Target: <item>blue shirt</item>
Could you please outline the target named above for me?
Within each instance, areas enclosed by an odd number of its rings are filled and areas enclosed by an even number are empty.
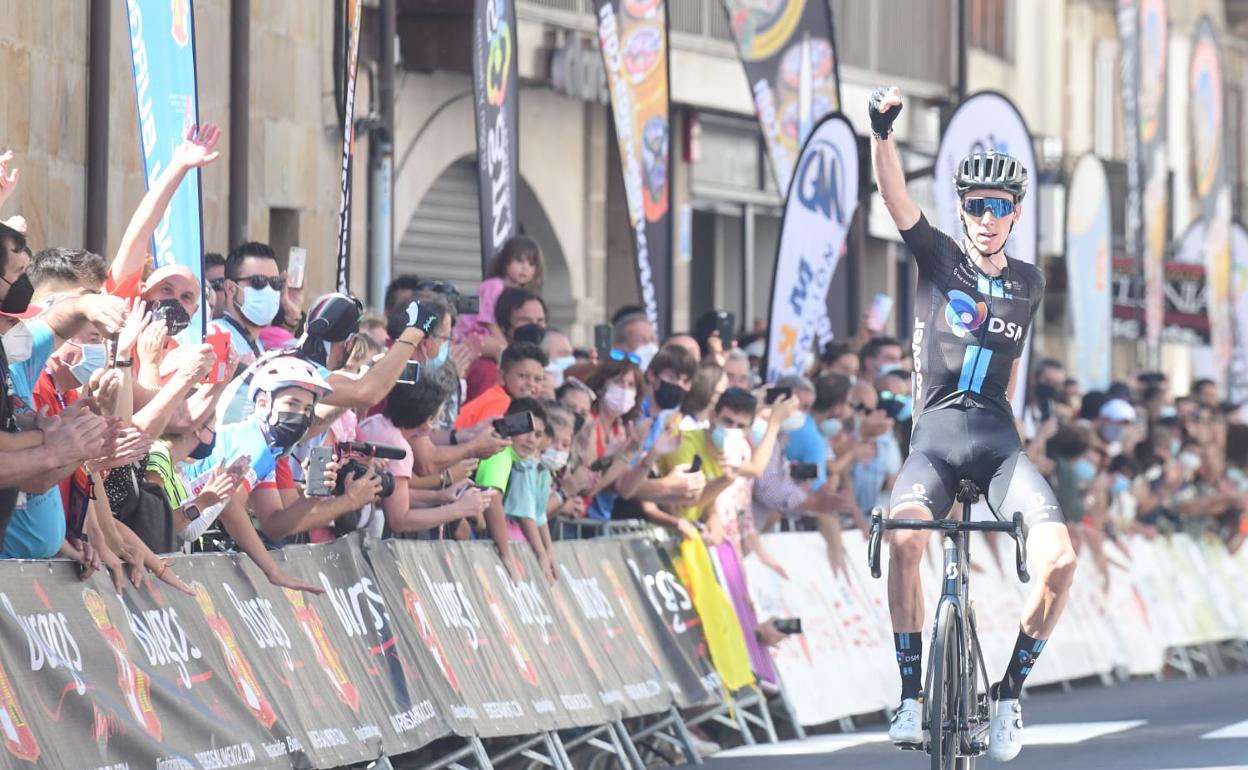
[[[785,457],[789,461],[801,463],[812,463],[817,466],[818,474],[811,484],[811,491],[819,490],[826,481],[828,451],[828,443],[812,416],[807,415],[806,420],[802,427],[789,434]]]
[[[274,481],[277,461],[282,453],[282,449],[272,447],[257,417],[253,416],[241,422],[219,428],[212,453],[205,459],[187,463],[183,469],[192,496],[197,495],[218,467],[228,466],[242,456],[249,457],[248,472],[244,480],[249,493],[262,483]]]
[[[55,556],[63,543],[66,533],[65,513],[59,486],[55,484],[42,493],[29,495],[19,493],[15,511],[5,536],[0,558],[44,559]],[[10,363],[9,370],[15,414],[34,412],[33,388],[55,347],[55,335],[46,323],[36,318],[25,323],[33,338],[32,354],[28,360],[20,363]]]

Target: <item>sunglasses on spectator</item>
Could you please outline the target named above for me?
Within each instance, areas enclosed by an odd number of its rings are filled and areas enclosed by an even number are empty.
[[[251,288],[257,290],[261,290],[267,286],[275,290],[280,291],[284,289],[286,282],[284,278],[280,276],[274,276],[252,275],[253,276],[240,277],[233,279],[236,283],[245,284]]]
[[[990,197],[974,197],[964,199],[962,203],[963,210],[974,218],[981,218],[987,211],[991,211],[996,218],[1002,218],[1012,214],[1015,209],[1015,203],[1009,199]]]
[[[208,280],[208,284],[210,289],[215,292],[219,292],[224,290],[225,282],[226,278],[216,278]]]
[[[857,403],[851,403],[850,406],[856,411],[863,414],[870,414],[875,410],[863,403],[859,402]]]
[[[609,353],[610,359],[616,361],[627,361],[637,366],[642,366],[642,359],[634,353],[627,352],[616,349],[612,349]]]
[[[446,281],[438,280],[421,280],[416,288],[421,291],[429,291],[440,294],[454,296],[460,293],[454,285]]]

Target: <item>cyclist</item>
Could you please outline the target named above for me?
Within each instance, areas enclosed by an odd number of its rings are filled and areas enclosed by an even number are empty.
[[[990,688],[995,707],[989,733],[989,755],[1000,762],[1014,758],[1022,748],[1021,687],[1057,622],[1068,597],[1075,567],[1074,551],[1055,494],[1024,453],[1010,405],[1030,324],[1043,298],[1045,283],[1041,270],[1003,254],[1010,231],[1020,217],[1028,182],[1027,170],[1014,157],[991,150],[972,153],[958,164],[953,178],[960,199],[961,239],[933,228],[908,193],[898,150],[889,135],[902,106],[901,92],[896,87],[874,91],[869,109],[872,132],[872,163],[882,199],[919,267],[912,343],[914,423],[910,454],[898,474],[890,500],[891,517],[915,519],[947,516],[962,478],[976,482],[994,511],[1024,513],[1037,586],[1025,605],[1015,649],[1003,678]],[[920,564],[929,532],[894,530],[890,546],[888,593],[902,684],[901,703],[890,726],[889,737],[896,743],[922,743],[921,651],[924,611],[920,580]]]

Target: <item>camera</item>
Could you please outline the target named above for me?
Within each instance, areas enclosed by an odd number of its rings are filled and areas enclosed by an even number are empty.
[[[336,484],[333,490],[333,496],[340,496],[345,494],[345,486],[348,478],[353,480],[363,477],[368,473],[372,466],[352,458],[344,464],[340,470]],[[389,497],[395,490],[395,477],[387,471],[377,470],[377,474],[381,482],[381,491],[379,496],[383,498]]]
[[[366,475],[372,467],[370,460],[375,458],[391,460],[404,459],[408,453],[406,448],[367,442],[339,442],[336,447],[339,457],[348,458],[341,468],[333,492],[334,497],[345,494],[345,486],[348,479],[357,479]],[[378,497],[386,498],[394,493],[396,484],[394,475],[384,470],[376,470],[382,486]]]

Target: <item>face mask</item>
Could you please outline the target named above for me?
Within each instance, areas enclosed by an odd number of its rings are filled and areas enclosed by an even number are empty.
[[[1170,443],[1170,455],[1176,458],[1181,450],[1182,445],[1180,439],[1172,439]]]
[[[541,459],[543,464],[552,472],[556,472],[562,469],[567,463],[569,456],[569,452],[556,450],[551,447],[543,452]]]
[[[674,383],[668,382],[660,382],[654,393],[654,399],[659,408],[665,410],[674,409],[680,407],[686,395],[686,391]]]
[[[1034,389],[1034,395],[1038,401],[1048,401],[1057,399],[1058,395],[1058,391],[1056,387],[1050,384],[1044,383],[1038,383]]]
[[[312,422],[312,416],[293,412],[277,412],[275,420],[268,423],[269,435],[275,446],[285,449],[290,449],[303,438],[310,427]]]
[[[159,301],[152,312],[154,321],[164,320],[170,336],[175,336],[190,326],[190,316],[178,300],[171,298],[167,298]]]
[[[913,401],[912,397],[907,395],[897,398],[904,404],[895,419],[899,422],[905,422],[913,419]]]
[[[643,371],[648,369],[650,362],[657,353],[659,349],[657,343],[650,342],[633,351],[639,358],[641,362],[640,366]]]
[[[32,355],[34,339],[31,333],[24,324],[20,322],[2,335],[2,342],[9,364],[22,363],[28,360]]]
[[[901,371],[902,367],[901,363],[890,363],[881,364],[879,371],[880,376],[891,374],[891,373]]]
[[[820,425],[820,431],[825,438],[830,438],[842,432],[843,428],[843,424],[839,419],[833,418],[827,418]]]
[[[425,364],[426,370],[436,370],[445,364],[449,356],[450,345],[449,341],[443,341],[436,356]]]
[[[1178,457],[1180,464],[1187,473],[1193,473],[1201,467],[1201,460],[1199,456],[1190,452],[1181,452]]]
[[[722,451],[729,442],[737,440],[743,437],[743,430],[738,428],[729,428],[717,425],[711,431],[710,438],[712,443],[717,450]]]
[[[612,416],[617,417],[624,415],[633,409],[636,403],[636,392],[620,385],[613,385],[608,387],[603,398],[603,406]]]
[[[249,286],[243,289],[244,302],[238,306],[241,313],[251,323],[258,326],[267,326],[272,323],[277,314],[280,307],[280,293],[270,285],[258,290]]]
[[[790,433],[799,429],[805,425],[807,418],[807,414],[800,412],[795,412],[783,421],[780,426],[780,431],[786,433]]]
[[[1127,492],[1130,488],[1130,483],[1128,479],[1120,475],[1116,475],[1112,481],[1110,489],[1111,495],[1119,495]]]
[[[1102,426],[1100,431],[1102,436],[1107,442],[1112,443],[1121,440],[1125,429],[1123,425],[1112,423],[1107,423]]]
[[[214,432],[211,441],[207,442],[199,442],[196,447],[189,455],[190,459],[201,460],[208,458],[215,447],[216,441],[216,433]]]
[[[574,434],[580,434],[586,423],[586,418],[584,415],[577,413],[574,418]]]
[[[530,323],[515,328],[512,333],[512,340],[515,342],[528,342],[540,345],[544,338],[546,333],[545,327],[535,323]]]
[[[552,360],[546,368],[546,370],[552,377],[556,388],[562,386],[564,379],[564,372],[576,363],[576,356],[567,356]]]
[[[0,311],[11,313],[19,313],[27,310],[34,291],[30,278],[26,274],[22,274],[18,279],[9,284],[9,290],[0,305]]]
[[[768,422],[760,418],[756,418],[751,429],[751,441],[754,446],[760,445],[765,436],[768,426]]]
[[[1096,475],[1097,471],[1096,466],[1090,461],[1084,458],[1079,458],[1073,465],[1072,469],[1076,478],[1079,482],[1084,483],[1091,481]]]
[[[107,360],[106,348],[102,343],[78,345],[83,355],[81,360],[69,367],[70,371],[81,386],[87,384],[94,373],[105,367]]]

